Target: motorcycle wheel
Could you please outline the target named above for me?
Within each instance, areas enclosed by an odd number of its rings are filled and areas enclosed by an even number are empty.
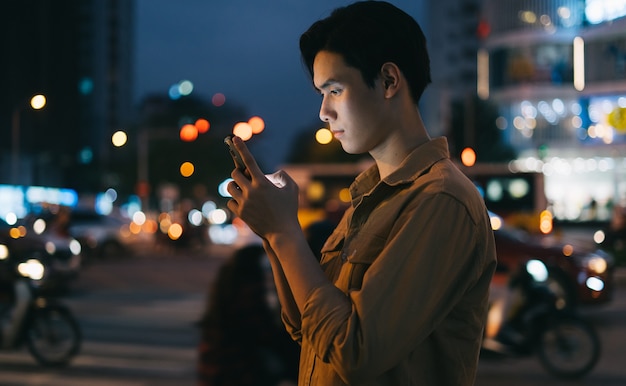
[[[30,352],[40,365],[47,366],[62,366],[67,365],[74,356],[78,354],[82,341],[82,336],[80,328],[76,320],[69,310],[62,307],[48,307],[35,310],[30,324],[26,333],[27,346]]]
[[[592,370],[599,359],[601,350],[600,340],[595,330],[588,322],[576,317],[556,318],[547,324],[539,336],[538,347],[538,356],[541,364],[548,372],[562,379],[573,379],[582,377]]]

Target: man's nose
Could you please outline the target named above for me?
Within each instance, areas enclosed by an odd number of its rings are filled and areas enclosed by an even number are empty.
[[[320,120],[324,122],[329,122],[335,119],[336,115],[330,105],[326,98],[324,98],[321,104],[319,114]]]

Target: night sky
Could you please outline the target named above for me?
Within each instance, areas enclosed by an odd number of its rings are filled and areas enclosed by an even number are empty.
[[[299,56],[298,44],[299,36],[315,21],[328,15],[335,7],[351,3],[345,0],[198,0],[137,0],[135,98],[138,102],[148,93],[166,93],[171,85],[182,80],[190,80],[194,85],[194,93],[208,100],[215,93],[225,93],[226,100],[244,106],[251,116],[259,115],[266,121],[266,130],[257,138],[253,138],[251,145],[256,154],[268,168],[273,169],[282,163],[290,141],[298,130],[318,122],[319,97],[313,90]],[[422,23],[421,0],[390,0]]]

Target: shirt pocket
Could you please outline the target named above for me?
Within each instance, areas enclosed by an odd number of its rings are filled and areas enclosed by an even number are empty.
[[[344,248],[347,264],[344,265],[342,272],[342,278],[339,279],[344,283],[345,292],[360,290],[363,284],[363,280],[366,273],[370,267],[378,257],[382,251],[387,240],[377,235],[361,232],[358,237],[351,241],[349,248]]]
[[[344,242],[344,236],[338,232],[334,232],[327,240],[321,250],[321,259],[320,264],[327,277],[334,283],[339,275],[345,259],[342,258],[342,249]]]

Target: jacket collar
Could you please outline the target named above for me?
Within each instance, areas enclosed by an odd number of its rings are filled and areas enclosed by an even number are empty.
[[[375,164],[357,176],[351,186],[350,190],[353,200],[353,206],[360,202],[361,196],[371,191],[380,183],[390,186],[395,186],[410,183],[414,181],[420,176],[425,173],[436,163],[443,159],[449,159],[448,143],[446,137],[439,137],[430,140],[413,150],[396,170],[380,182],[378,166]]]

